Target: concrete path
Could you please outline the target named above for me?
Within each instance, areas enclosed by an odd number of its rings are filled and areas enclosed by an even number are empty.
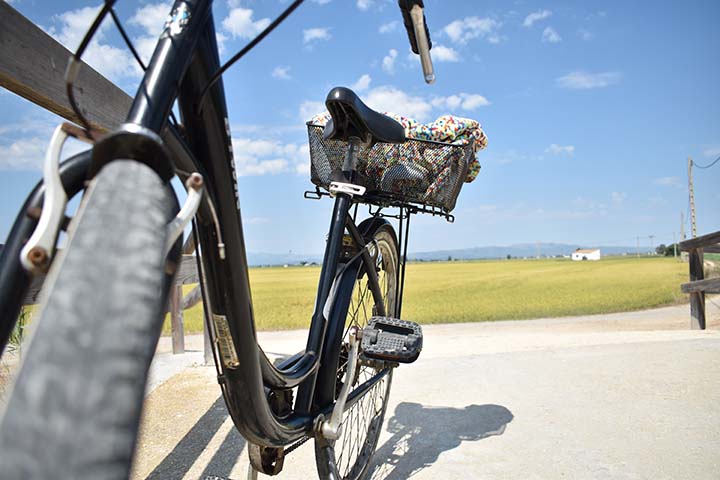
[[[641,479],[720,479],[720,309],[708,301],[709,330],[690,332],[688,305],[633,313],[527,321],[425,326],[425,348],[417,363],[401,367],[395,376],[386,421],[375,458],[374,479],[513,479],[600,478]],[[149,393],[134,478],[198,479],[208,475],[239,480],[246,477],[247,461],[244,441],[233,429],[216,385],[214,367],[184,367],[201,361],[201,337],[188,341],[198,351],[182,357],[159,353],[153,368],[154,389]],[[285,470],[276,479],[316,479],[312,441],[287,457]],[[303,332],[260,333],[261,343],[267,352],[294,353],[304,343]],[[168,348],[161,342],[160,353]]]

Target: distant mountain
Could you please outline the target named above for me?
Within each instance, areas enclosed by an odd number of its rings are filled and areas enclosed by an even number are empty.
[[[482,259],[505,258],[509,255],[521,258],[526,257],[530,258],[535,257],[538,253],[542,256],[569,255],[578,248],[599,248],[602,255],[621,255],[625,253],[636,253],[636,247],[599,247],[583,245],[550,243],[524,243],[505,246],[488,246],[463,249],[443,250],[424,252],[412,252],[408,254],[408,259],[412,261],[440,261],[445,260],[449,258],[463,260]],[[248,262],[250,266],[275,266],[282,265],[321,264],[323,254],[305,254],[293,253],[281,254],[262,252],[248,252]],[[0,253],[4,245],[0,244]]]
[[[536,255],[554,257],[560,255],[568,256],[578,248],[599,248],[602,255],[621,255],[625,253],[635,253],[635,247],[595,246],[572,244],[546,243],[524,243],[505,246],[493,246],[475,247],[463,249],[443,250],[424,252],[412,252],[408,254],[408,259],[412,261],[438,261],[445,260],[449,258],[463,260],[482,259],[505,258],[509,255],[520,258],[527,257],[533,259]],[[322,254],[299,254],[295,253],[279,254],[260,252],[248,252],[248,261],[250,266],[296,265],[307,263],[322,263]]]
[[[323,258],[322,254],[300,254],[294,253],[280,254],[261,252],[247,252],[249,266],[264,266],[289,265],[297,265],[307,263],[321,263]]]
[[[509,255],[521,258],[526,257],[547,256],[554,257],[560,255],[569,255],[579,248],[599,248],[602,255],[619,255],[635,251],[634,247],[622,247],[594,246],[571,244],[545,243],[523,243],[506,246],[490,246],[461,249],[409,253],[407,257],[411,260],[426,261],[445,260],[449,257],[462,260],[479,259],[505,258]]]

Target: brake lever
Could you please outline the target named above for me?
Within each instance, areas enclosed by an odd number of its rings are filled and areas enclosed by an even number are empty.
[[[423,72],[426,83],[431,84],[435,82],[435,76],[430,51],[432,47],[429,32],[423,11],[424,5],[422,0],[399,0],[398,3],[403,16],[403,22],[406,29],[411,47],[413,52],[420,55]]]

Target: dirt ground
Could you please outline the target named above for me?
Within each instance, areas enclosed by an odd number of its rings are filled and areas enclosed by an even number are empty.
[[[425,347],[418,363],[400,368],[396,376],[371,478],[378,479],[556,478],[720,478],[720,430],[720,404],[720,307],[708,301],[708,330],[690,331],[688,305],[620,314],[509,322],[429,326],[425,328]],[[244,440],[236,432],[220,398],[213,367],[201,367],[201,335],[187,339],[190,352],[183,356],[196,366],[169,368],[168,340],[161,341],[158,358],[167,362],[152,372],[155,388],[148,394],[134,477],[159,479],[246,478],[248,462]],[[276,478],[299,479],[316,478],[312,441],[287,457],[285,470]],[[265,332],[258,335],[266,352],[295,353],[305,341],[303,332]],[[163,378],[163,370],[178,372]]]

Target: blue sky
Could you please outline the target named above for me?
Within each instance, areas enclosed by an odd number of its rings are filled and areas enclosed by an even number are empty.
[[[427,121],[448,113],[475,118],[484,125],[490,146],[478,155],[483,168],[476,182],[465,185],[455,210],[456,224],[450,225],[437,218],[416,218],[409,250],[413,251],[542,241],[599,245],[635,245],[638,235],[642,245],[669,243],[680,228],[680,213],[687,213],[687,156],[703,166],[720,156],[720,28],[720,1],[426,1],[426,13],[433,40],[437,82],[431,86],[424,85],[417,58],[411,55],[395,0],[308,0],[279,29],[226,74],[225,79],[239,177],[239,190],[250,251],[321,253],[332,203],[302,200],[302,192],[310,187],[304,121],[317,111],[330,87],[352,86],[371,106]],[[41,159],[57,118],[8,92],[0,92],[0,220],[0,239],[5,237],[28,189],[40,178]],[[288,1],[267,0],[215,1],[214,14],[224,59],[239,49],[285,7]],[[12,0],[12,5],[71,49],[76,46],[100,2],[74,1]],[[140,77],[109,21],[88,54],[87,61],[131,94]],[[169,9],[166,3],[120,1],[116,10],[142,53],[148,56]],[[720,230],[720,166],[704,170],[694,169],[698,233]]]

